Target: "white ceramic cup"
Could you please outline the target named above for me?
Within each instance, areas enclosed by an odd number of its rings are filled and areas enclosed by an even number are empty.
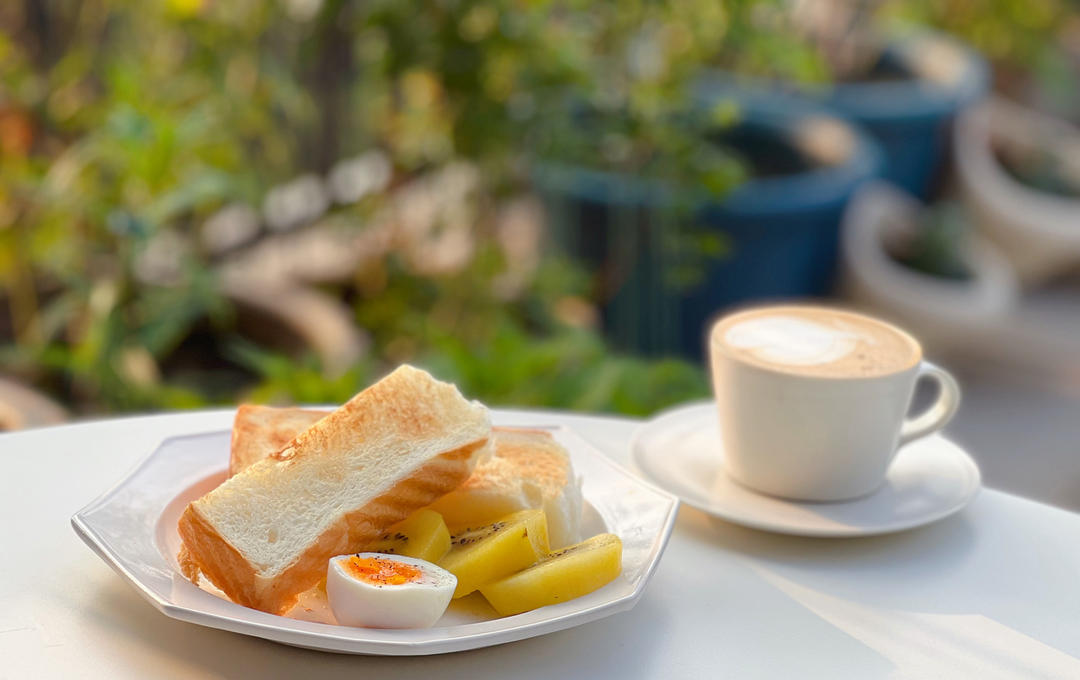
[[[712,377],[719,415],[724,466],[730,477],[747,487],[773,496],[810,501],[841,501],[867,495],[880,487],[900,445],[938,431],[953,417],[960,403],[960,390],[954,378],[944,370],[922,359],[922,349],[914,338],[894,326],[863,316],[870,322],[883,324],[911,339],[918,353],[913,362],[901,370],[874,376],[815,376],[768,368],[750,362],[727,350],[715,335],[719,320],[710,337]],[[914,417],[907,417],[917,382],[925,377],[939,384],[939,393],[933,405]]]

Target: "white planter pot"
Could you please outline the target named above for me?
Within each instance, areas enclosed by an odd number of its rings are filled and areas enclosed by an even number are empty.
[[[1014,309],[1018,298],[1018,284],[1011,265],[992,244],[976,236],[970,240],[961,256],[972,275],[969,280],[956,280],[936,277],[913,270],[893,260],[886,249],[886,242],[916,227],[923,204],[890,184],[875,182],[864,186],[854,197],[844,216],[841,237],[841,260],[844,292],[859,306],[864,307],[909,329],[934,352],[944,353],[977,341],[979,335],[999,325]]]
[[[1021,183],[1008,174],[995,157],[993,150],[995,144],[1009,144],[1032,148],[1058,149],[1067,146],[1066,157],[1080,157],[1080,131],[1064,122],[1024,108],[1002,99],[993,99],[961,116],[956,123],[954,146],[957,174],[963,197],[980,230],[997,244],[1013,264],[1025,286],[1033,286],[1080,263],[1080,201],[1036,190]]]
[[[10,430],[54,425],[62,423],[68,418],[64,408],[37,391],[7,378],[0,377],[0,432]]]
[[[351,310],[339,300],[315,288],[292,282],[277,282],[261,278],[246,278],[222,275],[222,292],[233,303],[263,316],[277,327],[298,339],[319,357],[324,374],[330,377],[338,377],[363,357],[370,345],[369,337],[354,323]]]

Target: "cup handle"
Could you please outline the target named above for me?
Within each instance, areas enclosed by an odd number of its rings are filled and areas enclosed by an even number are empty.
[[[946,425],[956,413],[960,402],[960,388],[951,374],[932,363],[923,361],[919,368],[916,381],[926,378],[934,379],[938,384],[940,392],[936,401],[932,406],[913,418],[905,419],[900,432],[899,445],[901,446],[913,440],[932,434]]]

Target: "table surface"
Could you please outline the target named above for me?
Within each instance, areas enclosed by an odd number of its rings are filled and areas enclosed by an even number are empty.
[[[77,538],[69,524],[69,516],[114,484],[165,437],[230,428],[232,411],[207,411],[94,422],[0,435],[0,550],[0,678],[146,678],[290,677],[351,678],[374,671],[378,678],[524,678],[595,677],[634,678],[1080,678],[1080,515],[985,488],[966,510],[934,525],[891,536],[851,539],[808,539],[769,534],[729,525],[684,505],[667,550],[643,598],[633,610],[573,629],[491,648],[431,657],[359,657],[309,651],[173,620],[157,612]],[[618,418],[521,411],[514,414],[521,424],[564,422],[620,463],[629,464],[629,442],[637,422]]]

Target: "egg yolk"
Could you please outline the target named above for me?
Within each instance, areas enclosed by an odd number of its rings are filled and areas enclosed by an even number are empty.
[[[400,585],[406,583],[418,581],[422,575],[422,571],[414,566],[391,560],[367,557],[351,556],[346,563],[346,571],[357,580],[377,585]]]

